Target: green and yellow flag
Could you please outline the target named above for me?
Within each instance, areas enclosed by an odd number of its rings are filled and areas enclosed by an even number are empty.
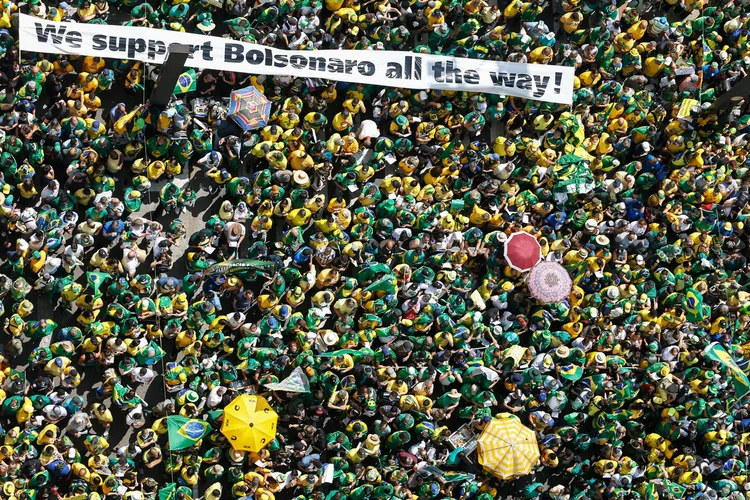
[[[170,450],[175,451],[179,451],[193,446],[197,443],[207,434],[211,431],[211,426],[206,421],[198,419],[190,419],[186,417],[175,415],[167,416],[168,436]]]
[[[197,75],[194,69],[190,69],[179,76],[173,92],[175,94],[181,94],[190,92],[196,90],[197,86]]]
[[[682,303],[686,313],[686,319],[693,323],[704,321],[703,300],[702,294],[693,288],[688,288],[685,293]]]
[[[675,498],[683,498],[687,490],[687,488],[679,484],[669,480],[664,480],[664,490]]]
[[[87,272],[87,281],[94,291],[94,296],[97,297],[102,296],[98,289],[101,287],[105,280],[111,278],[110,274],[99,272]]]
[[[247,271],[261,271],[271,269],[275,265],[273,261],[269,261],[249,259],[236,259],[215,264],[205,270],[205,274],[234,274]]]
[[[727,351],[718,343],[715,342],[708,345],[703,352],[703,356],[710,360],[719,362],[727,368],[732,377],[733,383],[737,397],[741,398],[750,392],[750,380]]]
[[[397,278],[395,274],[389,273],[377,280],[370,284],[365,290],[369,292],[376,291],[384,291],[390,294],[396,293],[397,289]]]

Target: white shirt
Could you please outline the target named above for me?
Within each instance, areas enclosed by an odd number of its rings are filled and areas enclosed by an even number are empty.
[[[244,323],[246,318],[245,314],[238,312],[233,313],[227,316],[229,326],[233,329],[239,328]]]
[[[126,416],[126,423],[128,426],[137,428],[142,427],[145,423],[145,419],[143,416],[143,407],[139,404],[130,411]],[[140,418],[137,419],[134,417],[136,414],[140,414]]]
[[[141,374],[141,368],[137,368],[131,372],[131,378],[136,382],[143,384],[149,384],[157,374],[151,369],[147,367],[145,373]]]
[[[229,247],[235,248],[239,246],[239,241],[245,236],[246,230],[244,225],[240,223],[236,222],[230,222],[226,224],[224,231],[228,241]],[[237,236],[232,235],[232,229],[235,227],[239,227],[241,230],[240,234]]]
[[[218,386],[211,390],[207,398],[207,406],[210,408],[214,408],[221,404],[222,398],[227,389],[226,387],[222,386]]]
[[[364,120],[360,125],[358,136],[360,140],[368,138],[379,138],[380,134],[379,128],[375,122],[371,120]]]

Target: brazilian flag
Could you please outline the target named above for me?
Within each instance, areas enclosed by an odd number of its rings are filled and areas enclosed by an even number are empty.
[[[365,290],[369,292],[376,291],[384,291],[389,294],[394,294],[397,290],[397,279],[396,274],[390,273],[375,281],[368,286]]]
[[[87,281],[94,291],[94,296],[97,297],[101,296],[99,289],[101,287],[105,280],[111,277],[109,274],[100,272],[87,272]]]
[[[750,392],[750,380],[746,374],[742,371],[729,353],[718,343],[715,342],[708,345],[703,352],[703,356],[710,360],[718,362],[727,368],[732,378],[737,397],[741,398]]]
[[[687,488],[679,484],[669,480],[664,480],[664,490],[675,498],[683,498],[687,490]]]
[[[128,398],[128,388],[120,383],[118,381],[113,388],[112,397],[113,402],[120,408],[127,409],[132,409],[145,402],[135,393],[132,397]]]
[[[638,491],[644,499],[649,500],[659,500],[659,495],[657,490],[656,483],[652,482],[648,482],[641,485]]]
[[[175,451],[179,451],[193,446],[197,443],[207,434],[211,431],[211,426],[206,421],[198,419],[192,419],[177,415],[167,416],[168,437],[170,450]]]
[[[441,154],[440,159],[441,162],[450,157],[456,144],[457,138],[453,138],[444,149],[443,153]]]
[[[703,298],[700,292],[693,288],[688,288],[683,299],[683,307],[686,312],[686,319],[690,322],[694,323],[703,321],[704,317],[703,304]]]
[[[558,369],[560,376],[568,380],[575,381],[579,380],[583,376],[583,371],[581,367],[574,364],[568,364],[566,365],[561,365]]]
[[[194,69],[190,69],[179,76],[173,92],[175,94],[181,94],[190,92],[196,90],[197,86],[197,75]]]

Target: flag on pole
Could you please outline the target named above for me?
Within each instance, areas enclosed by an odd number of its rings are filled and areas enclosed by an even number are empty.
[[[165,487],[161,488],[158,492],[158,500],[171,500],[177,487],[176,483],[168,483]]]
[[[728,352],[718,343],[715,342],[708,345],[703,352],[703,356],[708,359],[719,362],[727,368],[732,378],[736,394],[738,398],[744,397],[750,390],[750,380],[744,372],[740,368]]]
[[[197,86],[197,75],[194,69],[190,69],[179,76],[173,92],[175,94],[181,94],[190,92],[196,90]]]
[[[168,436],[170,450],[175,451],[179,451],[193,446],[211,431],[211,427],[206,421],[198,419],[192,419],[177,415],[172,415],[167,417]]]

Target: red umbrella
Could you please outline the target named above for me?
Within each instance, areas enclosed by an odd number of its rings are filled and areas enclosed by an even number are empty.
[[[531,235],[525,232],[516,232],[509,237],[505,244],[504,256],[508,264],[514,269],[521,272],[527,272],[542,260],[541,248],[537,240]]]

